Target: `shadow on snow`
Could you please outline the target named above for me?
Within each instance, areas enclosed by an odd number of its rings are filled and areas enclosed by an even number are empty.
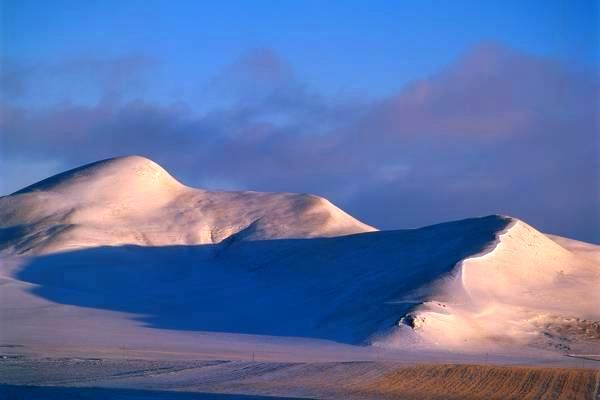
[[[215,245],[147,247],[131,246],[89,248],[33,258],[18,274],[19,279],[39,285],[31,289],[36,295],[58,303],[139,314],[139,319],[149,326],[166,329],[223,332],[319,338],[349,343],[361,343],[373,332],[392,327],[421,297],[414,289],[423,287],[447,275],[461,259],[480,252],[493,242],[496,232],[506,227],[508,221],[497,215],[442,224],[414,230],[375,232],[332,238],[244,241],[234,237]]]

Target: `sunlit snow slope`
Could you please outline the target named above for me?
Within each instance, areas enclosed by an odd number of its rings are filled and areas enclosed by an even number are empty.
[[[19,253],[33,251],[37,253],[96,246],[133,244],[151,246],[217,243],[237,233],[247,239],[265,239],[328,236],[334,236],[371,231],[375,229],[356,220],[323,198],[306,194],[242,192],[212,192],[184,186],[167,173],[162,167],[150,160],[139,156],[132,156],[106,160],[87,165],[44,180],[0,199],[0,222],[4,230],[2,247],[9,246]]]
[[[550,238],[520,220],[512,219],[509,226],[498,235],[496,244],[479,254],[468,258],[459,263],[450,275],[432,283],[426,291],[427,300],[411,311],[401,322],[413,329],[399,329],[380,344],[393,346],[406,342],[407,334],[416,342],[451,348],[492,351],[516,344],[526,344],[540,348],[549,348],[568,353],[579,352],[600,354],[600,247],[559,237]],[[394,341],[394,336],[398,338],[399,343]]]
[[[246,192],[213,192],[185,187],[154,162],[141,157],[127,157],[102,161],[60,174],[0,199],[0,343],[68,343],[74,345],[139,343],[143,337],[159,351],[172,343],[197,343],[210,335],[241,334],[322,339],[352,344],[372,344],[389,349],[430,348],[480,352],[503,351],[510,347],[524,346],[561,352],[600,352],[600,247],[542,234],[520,220],[499,216],[475,218],[404,231],[378,231],[348,215],[324,199],[311,195]]]

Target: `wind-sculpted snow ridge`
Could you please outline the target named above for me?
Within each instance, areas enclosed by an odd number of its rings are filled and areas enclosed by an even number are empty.
[[[18,253],[36,252],[41,253],[70,249],[110,245],[131,245],[153,246],[182,244],[187,245],[216,243],[245,230],[244,240],[336,236],[376,230],[355,219],[321,197],[305,194],[244,192],[214,192],[186,187],[173,178],[162,167],[150,160],[139,156],[130,156],[101,161],[68,171],[32,185],[11,195],[0,198],[0,238],[4,247],[10,247]]]
[[[398,330],[376,342],[382,346],[406,346],[409,342],[413,345],[433,346],[464,351],[495,352],[518,343],[568,353],[599,353],[600,344],[600,247],[559,237],[551,239],[520,220],[512,219],[507,228],[498,232],[496,240],[480,253],[467,258],[457,264],[452,274],[431,283],[427,288],[426,299],[402,319]]]
[[[545,235],[517,219],[495,215],[452,222],[412,230],[378,231],[355,219],[322,198],[303,194],[242,192],[213,192],[185,187],[154,162],[141,157],[124,157],[91,164],[45,180],[0,199],[0,306],[0,343],[26,343],[48,346],[60,345],[149,348],[159,351],[207,352],[207,347],[234,348],[251,337],[266,338],[261,346],[281,349],[281,338],[318,339],[353,345],[375,344],[376,350],[437,349],[465,352],[504,352],[509,348],[539,348],[565,353],[597,353],[600,342],[600,247]]]

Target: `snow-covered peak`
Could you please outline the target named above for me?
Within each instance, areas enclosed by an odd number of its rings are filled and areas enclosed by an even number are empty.
[[[53,176],[0,199],[0,228],[16,233],[4,237],[0,244],[0,248],[12,248],[19,252],[50,252],[74,248],[129,244],[158,246],[182,244],[198,244],[217,243],[230,237],[246,240],[338,236],[376,230],[344,212],[324,198],[308,194],[245,192],[215,192],[183,186],[157,163],[141,156],[129,156],[99,161]]]
[[[103,160],[82,166],[56,175],[43,180],[18,191],[13,194],[21,194],[41,191],[58,193],[81,199],[87,199],[96,198],[96,200],[120,198],[130,196],[142,196],[150,194],[156,194],[163,197],[183,188],[183,186],[158,164],[147,158],[140,156],[127,156]]]

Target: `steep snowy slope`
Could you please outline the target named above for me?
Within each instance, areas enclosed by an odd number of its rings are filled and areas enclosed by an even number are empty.
[[[513,219],[507,229],[498,235],[497,243],[487,251],[464,260],[456,268],[453,274],[431,284],[427,291],[426,300],[400,322],[413,328],[408,335],[416,343],[452,348],[491,351],[517,343],[567,352],[600,352],[600,264],[598,257],[600,247],[557,237],[553,240],[521,221]],[[406,342],[407,328],[395,332],[380,343],[384,345],[398,345]]]
[[[186,187],[178,182],[156,163],[143,157],[131,156],[97,162],[52,177],[0,199],[0,246],[13,248],[18,253],[33,251],[37,253],[95,246],[133,244],[152,246],[164,245],[217,243],[234,234],[245,231],[244,240],[333,236],[372,231],[373,228],[356,220],[323,198],[305,194],[242,192],[213,192]]]
[[[53,177],[0,199],[0,342],[76,346],[151,346],[155,351],[188,350],[213,340],[229,347],[244,334],[260,335],[273,344],[275,336],[333,340],[349,344],[371,344],[388,349],[427,348],[480,352],[505,352],[507,348],[527,346],[561,352],[600,352],[600,261],[598,247],[557,237],[550,238],[519,220],[498,216],[468,219],[412,230],[381,232],[361,223],[323,199],[309,195],[244,192],[211,192],[184,187],[154,162],[137,156],[102,161]]]

